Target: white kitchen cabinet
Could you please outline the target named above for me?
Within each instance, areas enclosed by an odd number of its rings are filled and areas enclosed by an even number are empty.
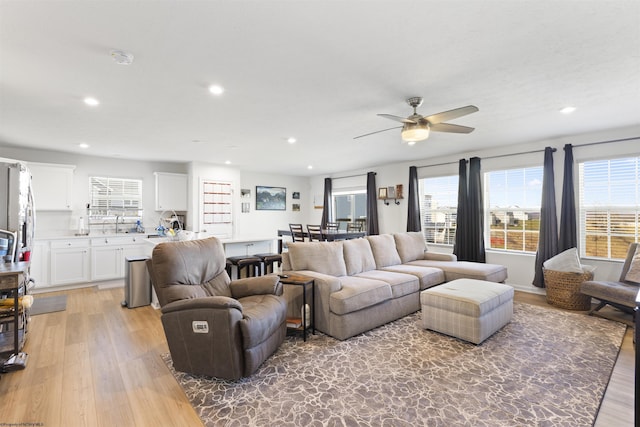
[[[50,286],[49,271],[49,257],[50,259],[49,241],[34,241],[32,251],[31,249],[30,268],[30,276],[34,281],[37,288]]]
[[[125,274],[125,259],[128,257],[141,257],[145,255],[146,251],[146,245],[142,243],[144,237],[140,236],[129,236],[125,237],[113,237],[91,238],[91,281],[97,281],[124,278]]]
[[[32,182],[36,211],[50,211],[71,210],[73,201],[73,180],[75,165],[35,163],[27,163],[32,176]]]
[[[50,248],[50,283],[52,286],[76,283],[88,282],[90,279],[90,243],[89,239],[69,239],[67,240],[57,240],[51,241]]]
[[[187,199],[188,187],[188,175],[183,174],[159,172],[154,172],[155,177],[156,209],[158,211],[170,210],[177,211],[188,211]]]

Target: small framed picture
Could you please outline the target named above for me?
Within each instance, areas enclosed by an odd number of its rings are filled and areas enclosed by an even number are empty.
[[[383,199],[387,198],[387,188],[385,187],[381,187],[380,189],[379,187],[379,192],[378,197],[379,199]]]
[[[394,186],[389,186],[387,189],[387,198],[396,198],[396,190]]]

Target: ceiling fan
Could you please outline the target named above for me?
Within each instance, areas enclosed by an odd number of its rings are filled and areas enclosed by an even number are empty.
[[[406,118],[388,114],[377,114],[380,116],[403,123],[404,125],[361,135],[354,138],[356,139],[394,129],[402,128],[401,134],[403,140],[412,145],[416,142],[428,139],[430,131],[456,133],[471,133],[475,128],[447,123],[445,121],[457,118],[479,111],[476,106],[471,105],[427,116],[422,116],[416,113],[417,107],[421,106],[423,101],[423,97],[411,97],[405,101],[414,109],[413,114]]]

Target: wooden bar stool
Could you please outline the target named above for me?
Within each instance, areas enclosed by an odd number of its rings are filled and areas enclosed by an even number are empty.
[[[237,275],[237,279],[242,278],[242,273],[243,269],[247,269],[245,277],[256,277],[261,275],[261,270],[262,260],[255,256],[234,256],[226,258],[227,263],[226,266],[227,272],[232,279],[232,267],[236,265]]]
[[[275,269],[275,265],[277,262],[279,266],[282,261],[282,255],[274,253],[262,253],[260,254],[254,254],[255,257],[260,258],[262,266],[262,270],[263,274],[273,273]]]

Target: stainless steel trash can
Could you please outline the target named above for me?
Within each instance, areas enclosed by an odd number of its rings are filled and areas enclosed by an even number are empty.
[[[146,261],[149,257],[125,257],[125,298],[122,305],[132,308],[148,305],[151,303],[151,284],[148,272],[146,266]]]

